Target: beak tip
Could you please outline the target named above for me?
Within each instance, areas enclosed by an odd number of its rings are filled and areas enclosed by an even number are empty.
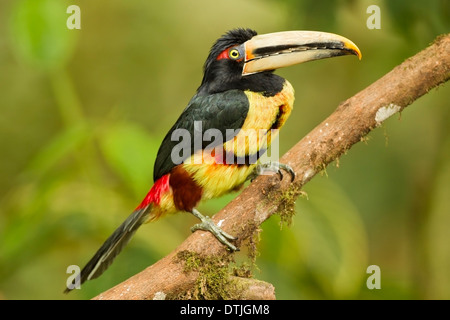
[[[362,58],[362,54],[360,50],[353,42],[349,41],[344,45],[353,53],[353,54],[357,56],[360,61]]]

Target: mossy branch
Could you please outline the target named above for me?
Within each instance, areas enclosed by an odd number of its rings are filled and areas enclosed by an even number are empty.
[[[358,142],[364,140],[365,135],[378,126],[387,118],[402,110],[433,88],[450,79],[450,33],[439,37],[427,48],[405,61],[374,83],[339,105],[336,110],[281,158],[280,162],[291,165],[298,178],[291,184],[288,176],[280,183],[277,176],[262,176],[258,178],[227,206],[213,217],[214,222],[222,221],[221,226],[225,231],[238,237],[238,245],[253,235],[261,224],[273,214],[289,208],[287,196],[293,201],[301,194],[301,188],[313,177]],[[180,258],[180,253],[190,252],[206,261],[215,261],[216,267],[221,268],[219,262],[232,254],[209,233],[198,230],[190,236],[177,248],[167,256],[120,284],[99,295],[95,299],[152,299],[156,297],[181,297],[192,290],[198,282],[199,270],[186,270],[186,261]],[[251,290],[253,295],[242,289],[240,298],[274,298],[272,294],[265,296]],[[230,285],[230,279],[223,279],[226,284]],[[251,284],[245,284],[246,288],[251,288]],[[267,289],[271,285],[262,285]]]

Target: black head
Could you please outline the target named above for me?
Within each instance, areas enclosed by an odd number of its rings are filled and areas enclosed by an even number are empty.
[[[353,42],[339,35],[328,33],[312,31],[286,31],[259,35],[251,29],[235,29],[228,32],[216,41],[212,47],[209,55],[205,63],[203,81],[197,92],[199,95],[215,93],[233,89],[248,90],[270,96],[274,95],[281,91],[285,80],[271,72],[275,69],[314,60],[351,54],[361,58],[361,52]]]
[[[257,35],[257,32],[251,29],[238,28],[229,31],[217,40],[212,47],[204,66],[204,76],[201,85],[196,92],[199,94],[209,94],[226,91],[231,89],[250,90],[257,92],[261,92],[266,95],[273,95],[279,92],[282,88],[284,79],[272,74],[272,70],[247,76],[243,76],[243,69],[245,61],[245,49],[243,44]]]

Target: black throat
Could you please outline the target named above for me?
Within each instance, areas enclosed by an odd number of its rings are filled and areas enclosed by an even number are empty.
[[[217,93],[235,89],[245,91],[247,90],[260,93],[268,97],[273,96],[282,91],[285,79],[277,75],[270,71],[263,72],[245,76],[241,76],[240,72],[227,73],[226,75],[218,74],[207,74],[206,72],[201,85],[197,91],[197,95],[204,95]],[[215,71],[220,73],[220,69]]]

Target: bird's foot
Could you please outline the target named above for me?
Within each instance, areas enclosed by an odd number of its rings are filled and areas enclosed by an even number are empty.
[[[239,251],[239,249],[228,241],[237,240],[237,238],[227,233],[215,224],[209,216],[203,216],[200,212],[195,209],[193,209],[191,213],[202,221],[202,222],[191,227],[191,231],[194,232],[197,230],[202,230],[211,232],[220,242],[228,247],[232,251]]]
[[[262,164],[258,164],[253,172],[248,178],[252,181],[257,177],[260,175],[264,175],[268,172],[274,173],[278,173],[281,181],[283,179],[283,175],[281,170],[283,170],[289,173],[291,177],[291,181],[293,181],[294,180],[296,175],[294,171],[289,165],[276,162],[269,161],[269,162]]]

